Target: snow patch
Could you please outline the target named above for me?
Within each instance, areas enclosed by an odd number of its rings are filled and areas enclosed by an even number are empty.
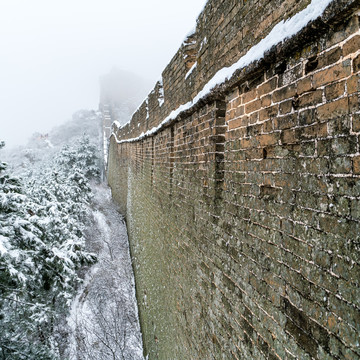
[[[146,98],[146,119],[149,119],[149,104],[148,100],[150,99]]]
[[[94,192],[95,208],[92,212],[93,219],[91,228],[89,230],[89,241],[97,250],[98,261],[88,272],[72,304],[70,314],[67,319],[71,332],[70,342],[66,356],[71,360],[82,359],[86,360],[95,359],[111,359],[119,360],[124,359],[143,360],[143,353],[142,343],[135,292],[135,284],[131,264],[131,260],[125,223],[121,219],[116,206],[112,201],[111,193],[109,187],[94,185]]]
[[[195,62],[186,74],[185,77],[186,80],[188,77],[193,71],[196,67],[197,66],[197,62]]]
[[[108,140],[106,134],[106,133],[107,132],[103,131],[103,150],[104,162],[105,168],[107,167],[108,151]],[[120,125],[117,121],[116,122]]]
[[[148,103],[148,95],[144,100],[136,109],[131,116],[129,121],[127,123],[122,126],[124,126],[130,123],[130,122],[132,118],[139,110],[145,101],[145,103]]]
[[[186,40],[191,36],[195,34],[196,30],[196,26],[193,27],[193,28],[189,30],[185,37],[183,41],[183,43],[186,43]]]
[[[159,94],[158,101],[160,108],[164,103],[164,91],[162,79],[159,82]]]
[[[8,242],[7,238],[1,235],[0,236],[0,251],[1,255],[2,255],[8,252],[7,247],[6,249],[6,245],[8,244]]]
[[[49,139],[46,139],[44,140],[47,145],[51,148],[54,148],[54,146]]]
[[[116,120],[112,122],[114,123],[113,124],[118,128],[122,127],[121,126],[121,124]]]
[[[205,45],[207,44],[207,37],[205,36],[203,40],[202,40],[200,44],[199,51],[200,52],[204,46]]]

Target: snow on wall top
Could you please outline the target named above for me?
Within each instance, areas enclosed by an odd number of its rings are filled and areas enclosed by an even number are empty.
[[[192,108],[202,99],[209,95],[213,89],[232,77],[235,72],[264,57],[265,53],[275,46],[290,38],[306,27],[308,23],[317,19],[323,14],[328,5],[337,0],[312,0],[309,4],[307,0],[301,1],[288,2],[291,9],[296,5],[300,8],[306,6],[301,10],[284,20],[289,13],[285,12],[279,16],[279,21],[263,38],[259,35],[261,39],[240,57],[236,62],[215,71],[219,62],[214,54],[222,51],[222,45],[210,41],[216,36],[208,36],[212,26],[207,13],[211,12],[217,1],[213,0],[208,2],[198,19],[196,34],[191,34],[192,40],[187,43],[192,46],[189,50],[184,43],[162,74],[162,81],[157,83],[154,90],[150,93],[143,103],[137,110],[130,121],[121,127],[114,123],[113,134],[117,142],[131,142],[140,140],[157,132],[182,113]],[[174,77],[174,69],[178,72],[187,50],[191,56],[195,55],[193,47],[196,42],[198,46],[196,60],[189,69],[184,65],[180,80]],[[207,71],[203,64],[206,56],[215,64]],[[213,70],[213,75],[208,78],[206,82],[202,83],[201,79],[210,74]],[[145,105],[146,115],[140,116],[140,110]],[[203,27],[202,31],[197,29]],[[203,39],[207,39],[206,43]]]

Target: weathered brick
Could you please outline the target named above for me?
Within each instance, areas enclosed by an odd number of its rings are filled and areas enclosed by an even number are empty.
[[[291,114],[284,116],[275,118],[274,121],[274,128],[278,130],[288,129],[296,126],[297,124],[297,118],[296,114]]]
[[[259,97],[263,96],[262,95],[270,93],[273,90],[277,87],[277,79],[278,78],[274,77],[273,78],[259,86],[257,89],[258,98]]]
[[[315,110],[316,109],[308,109],[299,112],[299,124],[300,126],[312,124],[316,121]]]
[[[296,143],[298,140],[295,130],[285,130],[281,132],[281,143],[284,144],[289,144]]]
[[[330,147],[329,152],[332,155],[341,155],[352,154],[356,153],[357,143],[357,141],[356,136],[348,136],[346,137],[340,137],[333,139],[331,139],[330,143],[331,143]]]
[[[354,93],[360,91],[360,75],[354,75],[347,79],[347,92],[349,95]]]
[[[334,221],[333,217],[327,215],[321,214],[319,220],[319,225],[321,230],[326,232],[344,237],[348,236],[349,229],[346,225],[346,221],[344,220],[340,220]]]
[[[300,63],[292,68],[286,71],[281,75],[279,77],[278,83],[279,87],[280,87],[291,84],[292,83],[299,79],[303,76],[302,66]]]
[[[242,100],[242,101],[244,104],[249,103],[249,102],[254,100],[257,99],[257,93],[256,89],[252,89],[252,90],[245,93],[241,96]]]
[[[245,104],[245,113],[247,113],[248,114],[260,109],[261,107],[261,100],[255,100]]]
[[[356,330],[348,325],[344,322],[341,322],[339,326],[339,334],[345,343],[349,345],[353,348],[355,349],[358,347],[358,343],[359,339],[358,338],[358,334]]]
[[[358,112],[360,109],[360,99],[358,94],[352,94],[352,95],[348,97],[349,107],[349,112],[354,113],[354,112]]]
[[[326,139],[322,140],[318,140],[317,143],[317,152],[318,156],[325,156],[329,154],[330,152],[331,143],[331,139]]]
[[[307,139],[314,138],[319,138],[326,137],[328,133],[327,128],[327,124],[325,123],[318,124],[319,123],[316,124],[299,128],[296,129],[297,136],[301,138]]]
[[[350,127],[351,129],[350,118],[347,116],[343,116],[338,118],[332,119],[327,123],[328,125],[328,134],[331,136],[335,136],[339,134],[343,134],[346,135],[350,134]]]
[[[352,131],[355,132],[360,132],[360,114],[353,114],[352,117]]]
[[[342,55],[342,50],[339,45],[338,47],[331,49],[332,50],[326,52],[320,56],[319,56],[318,60],[318,64],[317,68],[320,68],[325,67],[337,62],[341,57]]]
[[[258,140],[260,145],[263,146],[267,146],[277,144],[280,138],[280,133],[276,132],[277,133],[266,134],[257,136],[257,140]]]
[[[265,133],[272,132],[274,128],[274,124],[272,120],[268,120],[263,123],[263,132]]]
[[[341,82],[329,85],[325,87],[325,96],[327,101],[330,101],[343,95],[344,95],[345,89],[345,81],[343,81]]]
[[[227,99],[226,97],[227,102],[234,102],[232,101],[239,97],[239,89],[237,86],[234,90],[233,88],[232,91],[227,95]]]
[[[316,149],[315,142],[316,141],[311,141],[303,143],[300,145],[300,149],[299,154],[302,156],[308,156],[313,157],[315,154]]]
[[[307,76],[307,77],[301,79],[297,82],[296,87],[297,93],[300,95],[305,92],[307,92],[314,89],[312,85],[312,78],[311,76]]]
[[[228,110],[226,114],[225,120],[228,121],[234,118],[235,118],[235,111],[233,108],[232,110]]]
[[[269,119],[277,115],[279,110],[279,105],[273,105],[273,106],[265,108],[260,110],[259,119],[261,121]]]
[[[228,121],[228,130],[230,130],[243,126],[243,119],[241,118],[236,118],[236,119]]]
[[[351,158],[349,157],[338,157],[333,160],[330,161],[330,170],[331,172],[336,174],[340,173],[343,174],[350,173],[351,171],[352,165]]]
[[[349,54],[357,52],[360,48],[360,35],[356,35],[346,42],[343,46],[343,56],[347,56]]]
[[[351,202],[351,216],[356,219],[360,219],[360,200],[356,199],[352,199]]]
[[[354,174],[355,174],[359,175],[360,173],[360,156],[357,156],[352,159],[353,163],[353,170]]]
[[[241,96],[240,96],[236,98],[231,102],[231,106],[234,108],[241,107],[239,106],[244,104],[242,104],[242,100]]]
[[[313,83],[315,87],[319,87],[326,84],[345,78],[351,75],[351,62],[350,60],[346,60],[341,63],[333,66],[329,68],[322,70],[318,72],[313,75]]]
[[[245,108],[243,104],[242,106],[240,106],[236,107],[232,116],[233,117],[239,117],[245,114]]]
[[[266,95],[261,98],[261,108],[269,107],[271,104],[271,95]]]
[[[298,108],[300,108],[312,106],[318,104],[322,102],[322,90],[317,90],[305,94],[299,97],[298,102]]]
[[[272,97],[273,102],[278,102],[282,101],[286,99],[292,98],[296,93],[296,88],[295,84],[291,84],[293,85],[286,86],[280,89],[273,92]]]
[[[258,122],[259,120],[259,111],[255,111],[257,112],[252,112],[249,116],[249,122],[250,124],[254,124]]]
[[[354,57],[353,64],[354,73],[356,73],[360,71],[360,53],[355,59]]]
[[[322,121],[331,119],[342,116],[348,113],[349,111],[348,99],[347,98],[343,98],[320,106],[316,109],[316,115],[319,121]]]
[[[286,114],[291,112],[292,110],[293,102],[292,100],[288,100],[281,103],[280,102],[279,109],[279,113],[282,114]]]

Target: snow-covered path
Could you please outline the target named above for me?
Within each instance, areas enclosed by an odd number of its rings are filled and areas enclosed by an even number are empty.
[[[103,360],[107,359],[118,360],[122,359],[131,360],[144,359],[142,353],[142,344],[135,293],[135,286],[130,257],[126,227],[112,200],[109,188],[104,185],[94,185],[93,189],[94,193],[94,204],[92,226],[87,230],[88,246],[90,250],[98,254],[99,260],[86,274],[85,280],[74,301],[68,321],[71,329],[70,344],[67,356],[70,360]]]

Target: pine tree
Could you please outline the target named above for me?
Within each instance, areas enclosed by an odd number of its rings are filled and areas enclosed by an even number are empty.
[[[64,148],[55,160],[43,168],[42,173],[29,179],[25,184],[18,178],[12,176],[7,171],[7,165],[0,161],[0,326],[0,351],[5,359],[22,359],[28,358],[49,359],[56,358],[56,344],[54,344],[54,328],[67,311],[79,280],[77,270],[85,264],[92,264],[95,260],[95,256],[86,252],[83,232],[91,197],[89,183],[89,178],[98,177],[99,172],[97,164],[96,148],[91,145],[88,138],[83,137],[76,146]],[[1,141],[0,148],[5,145]]]

